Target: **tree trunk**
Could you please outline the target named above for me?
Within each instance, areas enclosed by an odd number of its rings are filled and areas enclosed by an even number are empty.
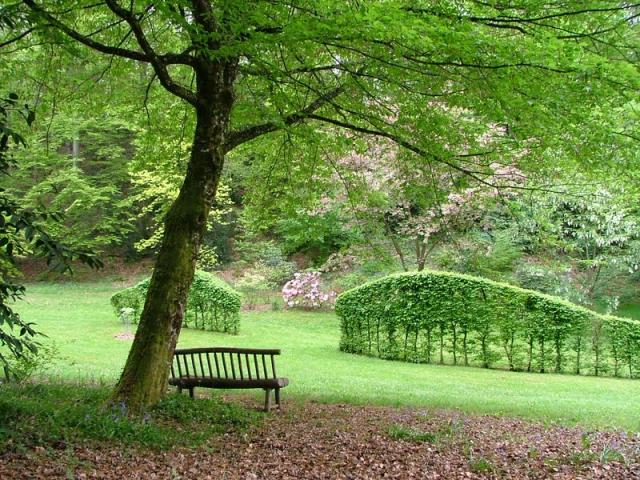
[[[392,243],[392,244],[400,260],[403,271],[407,272],[408,270],[404,256],[404,255],[400,246],[396,238],[395,239],[391,233],[390,235]]]
[[[424,268],[426,257],[426,247],[423,242],[423,240],[418,239],[415,240],[416,246],[416,253],[417,271],[420,272],[424,270]]]
[[[178,197],[167,214],[163,239],[152,276],[145,304],[135,338],[122,374],[113,395],[113,400],[124,404],[129,413],[139,413],[146,407],[157,403],[166,391],[171,362],[183,321],[188,292],[192,283],[197,257],[206,228],[207,215],[214,200],[224,161],[224,138],[233,101],[233,75],[228,74],[229,65],[216,64],[197,75],[198,89],[197,121],[191,155],[185,178]]]

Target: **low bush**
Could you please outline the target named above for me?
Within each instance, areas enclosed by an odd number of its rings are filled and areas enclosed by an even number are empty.
[[[56,344],[49,341],[38,343],[36,351],[25,349],[20,357],[8,359],[8,364],[4,369],[0,370],[0,383],[10,382],[19,383],[28,381],[33,377],[45,371],[53,366],[61,357],[59,350]]]
[[[205,330],[206,329],[229,333],[238,333],[240,320],[239,315],[241,303],[241,295],[216,276],[205,271],[196,271],[189,294],[184,319],[184,326]],[[118,292],[111,297],[111,303],[117,316],[132,323],[138,323],[143,307],[149,285],[150,279],[145,279],[136,285]]]
[[[341,351],[376,356],[381,358],[417,362],[507,367],[514,370],[567,372],[636,377],[640,371],[640,322],[611,316],[605,316],[555,297],[476,277],[448,272],[426,272],[391,275],[345,292],[337,298],[336,311],[341,321]]]

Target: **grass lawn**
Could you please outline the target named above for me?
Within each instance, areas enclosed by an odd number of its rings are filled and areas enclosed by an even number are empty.
[[[564,424],[577,424],[589,427],[613,427],[640,432],[640,381],[634,380],[547,374],[532,374],[449,366],[421,365],[393,362],[338,352],[339,322],[333,314],[294,312],[243,313],[240,335],[232,336],[202,331],[182,330],[180,347],[221,345],[282,348],[283,354],[278,363],[278,373],[290,378],[290,385],[283,392],[284,399],[314,399],[325,402],[343,402],[364,404],[412,405],[453,408],[475,413],[516,415]],[[115,380],[123,366],[131,341],[116,340],[113,336],[125,330],[115,317],[109,303],[109,296],[123,286],[107,281],[79,284],[28,284],[27,300],[16,307],[24,318],[37,323],[40,330],[55,342],[63,357],[48,373],[68,379],[102,379],[108,382]]]

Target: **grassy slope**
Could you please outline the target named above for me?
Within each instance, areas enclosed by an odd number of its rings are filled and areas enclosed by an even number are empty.
[[[290,386],[286,389],[285,398],[300,397],[336,402],[371,403],[399,405],[418,405],[459,408],[468,411],[495,414],[513,414],[556,422],[589,426],[618,427],[636,431],[640,430],[640,381],[616,379],[518,373],[472,368],[407,364],[345,354],[338,351],[339,325],[334,315],[291,312],[268,312],[243,314],[240,335],[230,336],[208,332],[184,330],[180,342],[182,347],[218,345],[262,347],[279,347],[284,351],[278,366],[279,374],[290,378]],[[20,304],[18,309],[26,319],[36,321],[42,331],[55,341],[65,359],[51,372],[67,378],[115,379],[123,365],[130,343],[112,338],[124,328],[115,318],[108,301],[110,296],[119,286],[106,282],[78,284],[36,284],[28,286],[28,303]]]

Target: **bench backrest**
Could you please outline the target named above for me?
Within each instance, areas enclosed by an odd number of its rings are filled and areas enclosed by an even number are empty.
[[[254,379],[267,379],[276,378],[276,372],[274,356],[281,354],[279,349],[250,349],[242,348],[210,347],[206,348],[175,349],[171,370],[171,378],[198,377],[211,377],[215,378],[249,380]]]

